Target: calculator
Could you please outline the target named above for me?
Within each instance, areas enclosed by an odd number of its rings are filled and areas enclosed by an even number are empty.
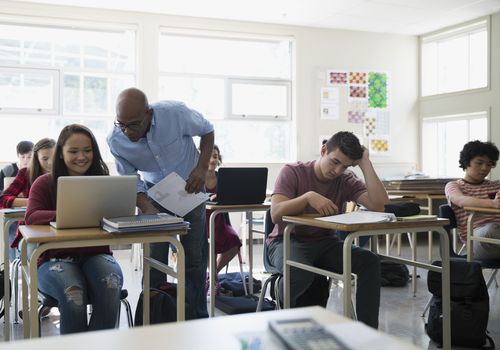
[[[311,318],[302,318],[298,319],[292,319],[269,321],[269,327],[274,334],[278,337],[288,350],[349,350],[350,348],[344,344],[335,336]]]

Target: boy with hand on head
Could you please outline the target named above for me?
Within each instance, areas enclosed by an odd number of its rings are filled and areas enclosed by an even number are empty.
[[[287,164],[281,171],[277,178],[271,202],[271,216],[275,226],[266,243],[269,247],[269,257],[274,266],[283,271],[283,245],[282,236],[286,225],[282,220],[283,216],[313,213],[325,216],[337,214],[346,202],[354,201],[373,211],[384,211],[384,204],[388,202],[388,197],[385,189],[378,177],[369,158],[368,150],[360,144],[358,139],[352,132],[338,132],[321,146],[320,156],[318,160],[302,163]],[[297,226],[292,232],[290,248],[291,259],[338,273],[342,273],[343,253],[343,241],[336,236],[335,231],[307,226]],[[374,328],[377,328],[380,298],[380,263],[377,255],[368,250],[353,245],[352,250],[352,272],[358,275],[358,284],[356,298],[357,319]],[[298,299],[312,285],[315,275],[309,272],[292,268],[291,273],[291,306],[294,307]],[[365,179],[364,183],[347,168],[359,166]]]
[[[446,197],[454,212],[456,217],[458,231],[462,242],[467,243],[467,220],[469,215],[462,207],[469,206],[492,208],[500,209],[500,181],[493,181],[486,179],[492,168],[494,168],[499,158],[499,150],[492,142],[482,142],[477,140],[466,143],[460,153],[459,166],[465,171],[464,178],[447,183],[445,190]],[[480,214],[474,222],[474,235],[480,237],[493,238],[500,239],[500,215],[494,215]],[[473,249],[475,258],[484,259],[496,259],[500,258],[500,245],[478,242],[474,242]]]

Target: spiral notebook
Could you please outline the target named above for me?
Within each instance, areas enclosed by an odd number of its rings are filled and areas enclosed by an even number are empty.
[[[102,218],[103,224],[115,228],[143,227],[180,223],[183,222],[183,218],[174,216],[166,213],[157,213],[159,214],[139,215],[124,216],[118,217],[106,218]]]

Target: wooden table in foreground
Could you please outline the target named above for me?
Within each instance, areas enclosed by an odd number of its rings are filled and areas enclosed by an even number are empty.
[[[22,282],[24,327],[24,337],[38,337],[39,333],[37,308],[38,294],[37,260],[44,251],[55,249],[139,243],[144,244],[143,268],[143,285],[150,286],[150,268],[155,268],[178,279],[177,296],[177,320],[182,322],[185,318],[185,256],[183,247],[176,235],[182,235],[187,233],[187,229],[179,229],[154,232],[148,232],[147,229],[141,232],[114,234],[109,233],[98,228],[62,229],[57,230],[48,225],[19,226],[24,238],[22,242],[21,249]],[[176,270],[150,257],[150,243],[169,242],[177,248],[178,256]],[[149,288],[144,288],[144,310],[143,319],[145,325],[149,324]],[[31,243],[38,244],[31,254],[28,262],[27,247]]]
[[[387,234],[391,235],[407,232],[437,231],[441,236],[442,242],[442,267],[436,266],[402,258],[383,255],[389,260],[442,273],[443,327],[444,349],[451,349],[450,302],[449,237],[443,226],[448,225],[450,220],[444,219],[436,219],[413,221],[399,221],[363,224],[340,224],[318,220],[310,216],[284,216],[283,221],[288,223],[284,231],[283,238],[284,294],[284,308],[290,308],[290,267],[298,268],[343,281],[343,300],[344,316],[351,318],[356,317],[351,307],[351,247],[355,238],[362,236],[372,236],[372,250],[376,249],[376,236]],[[290,235],[293,228],[299,225],[305,225],[349,232],[344,241],[343,250],[343,273],[339,274],[291,260],[290,255]]]
[[[111,330],[82,333],[57,337],[56,336],[37,339],[23,340],[7,344],[0,344],[0,350],[31,350],[35,349],[66,350],[81,350],[96,349],[119,350],[156,349],[201,349],[236,350],[245,349],[242,339],[262,339],[261,347],[247,345],[246,349],[283,350],[284,348],[268,329],[269,320],[308,318],[312,318],[325,327],[342,327],[342,332],[339,336],[342,340],[353,339],[353,334],[358,345],[354,345],[352,349],[380,349],[417,350],[417,347],[394,337],[372,329],[362,324],[353,321],[320,307],[312,307],[228,316],[189,321],[180,323],[171,323],[119,330]],[[351,337],[346,337],[349,332]]]

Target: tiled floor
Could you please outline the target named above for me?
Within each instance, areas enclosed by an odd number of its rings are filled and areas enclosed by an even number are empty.
[[[424,307],[430,296],[426,284],[427,270],[418,270],[420,276],[417,280],[417,292],[414,298],[410,285],[400,288],[382,288],[380,314],[380,330],[404,339],[424,349],[437,349],[425,333],[424,328],[425,320],[420,316]],[[130,250],[115,250],[115,255],[121,264],[124,275],[125,285],[129,292],[129,299],[134,312],[140,289],[141,275],[140,271],[135,271],[130,260]],[[490,318],[488,328],[496,343],[500,345],[500,289],[493,284],[489,289],[490,299]],[[53,309],[49,317],[44,319],[42,329],[44,336],[58,334],[58,321],[57,310]],[[341,300],[342,289],[333,285],[327,308],[340,313],[342,311]],[[255,266],[254,271],[258,272],[257,278],[265,278],[260,257],[262,253],[262,245],[254,246]],[[14,327],[14,339],[22,338],[22,322]],[[419,252],[422,257],[427,250],[423,242],[419,244]],[[127,322],[122,311],[120,328],[127,328]],[[230,270],[235,271],[239,269],[235,258],[230,265]],[[409,256],[409,248],[403,245],[403,256]],[[3,339],[3,327],[0,327],[0,339]],[[490,271],[485,271],[485,277],[489,276]],[[437,254],[437,249],[434,249],[434,254]],[[500,283],[500,277],[496,278]],[[219,316],[223,313],[218,312]]]

